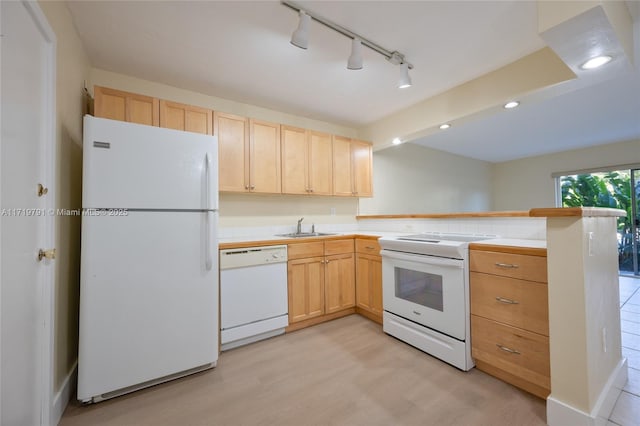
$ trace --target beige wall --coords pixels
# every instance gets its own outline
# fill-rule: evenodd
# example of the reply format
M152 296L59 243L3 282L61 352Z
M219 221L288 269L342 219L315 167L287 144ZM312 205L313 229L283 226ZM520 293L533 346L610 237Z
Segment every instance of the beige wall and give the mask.
M323 231L322 225L345 224L352 224L355 228L358 203L357 198L343 197L330 197L308 196L242 194L220 194L220 226L224 228L231 227L286 226L291 226L293 232L298 219L304 217L303 225L305 230L313 224L316 224L316 231Z
M57 100L56 169L56 208L77 209L81 207L82 148L83 82L89 75L89 62L73 25L69 11L63 2L39 2L42 9L56 35L57 41L57 75L56 96ZM80 217L60 216L56 218L56 246L58 254L56 261L54 323L54 389L59 389L63 381L72 369L77 358L79 286L80 232Z
M555 207L555 183L551 176L552 173L640 163L640 140L625 142L615 143L574 150L494 164L492 168L492 177L493 199L492 210L525 210L536 207Z
M491 208L491 163L472 159L408 143L374 152L373 159L373 174L374 198L360 198L360 214L399 214L486 211Z

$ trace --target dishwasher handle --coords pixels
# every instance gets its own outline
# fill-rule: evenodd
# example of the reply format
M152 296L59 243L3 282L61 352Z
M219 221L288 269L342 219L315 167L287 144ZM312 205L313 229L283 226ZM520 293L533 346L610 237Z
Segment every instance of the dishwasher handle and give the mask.
M220 270L254 266L281 263L287 263L287 245L280 245L278 246L252 247L246 248L230 249L220 250Z

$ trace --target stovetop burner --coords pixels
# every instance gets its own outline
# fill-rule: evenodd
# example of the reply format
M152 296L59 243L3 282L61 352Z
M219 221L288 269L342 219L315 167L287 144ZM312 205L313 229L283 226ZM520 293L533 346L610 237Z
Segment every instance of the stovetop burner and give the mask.
M398 237L397 240L414 241L429 243L440 243L441 241L470 242L493 238L493 237L471 235L451 234L444 234L427 233L423 234L418 234Z
M426 255L463 259L466 257L468 243L495 238L497 236L489 235L457 234L435 233L424 233L420 234L381 238L379 242L382 248L387 250Z

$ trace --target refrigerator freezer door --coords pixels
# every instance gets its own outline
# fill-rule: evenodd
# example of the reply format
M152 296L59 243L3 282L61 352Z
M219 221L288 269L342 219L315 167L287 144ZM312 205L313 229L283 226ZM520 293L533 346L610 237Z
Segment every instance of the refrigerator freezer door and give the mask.
M206 209L217 210L218 197L217 137L187 132L85 116L84 120L83 173L83 208L156 209L186 209L197 210Z
M97 396L216 362L218 355L218 272L217 255L208 260L213 266L208 270L205 245L209 245L212 253L217 253L216 230L217 214L202 212L129 212L128 216L84 216L82 224L82 248L78 388L78 399L85 401ZM207 235L207 220L211 221Z

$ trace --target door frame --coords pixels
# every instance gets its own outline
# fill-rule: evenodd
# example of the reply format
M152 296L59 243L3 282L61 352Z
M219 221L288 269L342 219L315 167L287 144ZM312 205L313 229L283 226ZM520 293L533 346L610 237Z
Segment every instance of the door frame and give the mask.
M43 38L46 44L45 58L46 64L44 72L45 76L43 88L44 92L43 104L45 113L39 124L42 130L42 138L38 141L41 150L40 177L48 190L47 196L43 198L44 215L39 225L39 232L41 240L42 248L48 248L55 247L55 200L56 196L55 185L56 146L57 132L56 93L56 61L57 43L56 36L47 19L37 2L20 1L32 18ZM40 421L41 425L57 424L61 414L54 409L54 313L54 293L56 262L47 261L41 265L40 286L42 290L39 295L40 317L42 324L40 339L40 394L37 398L40 406ZM39 247L34 247L34 258L37 254ZM2 279L0 275L0 288L2 288ZM0 249L0 262L3 255ZM3 221L0 214L0 225ZM0 191L0 200L3 195Z

